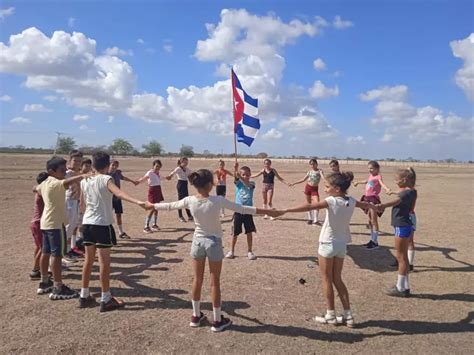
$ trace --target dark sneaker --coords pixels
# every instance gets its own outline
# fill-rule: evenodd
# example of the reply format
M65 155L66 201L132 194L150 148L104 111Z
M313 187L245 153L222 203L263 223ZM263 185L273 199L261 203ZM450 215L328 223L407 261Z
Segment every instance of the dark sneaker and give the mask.
M366 247L369 250L373 250L378 249L379 246L378 243L376 243L371 240Z
M224 330L229 327L232 323L232 322L230 319L226 318L223 316L221 316L221 321L219 322L213 322L211 329L211 331L216 332L220 332Z
M312 220L308 220L307 223L308 225L312 225L313 224Z
M145 227L143 230L144 233L148 234L152 233L152 231L150 227Z
M80 258L84 257L84 252L76 246L77 247L74 247L71 251L73 254L74 255Z
M98 304L93 296L89 295L88 297L80 297L79 300L79 308L89 308L97 306Z
M397 287L395 286L385 291L385 294L389 296L396 297L409 297L410 295L410 289L402 290L404 291L399 291Z
M390 265L390 267L394 268L398 268L398 260L396 259L395 258L394 263L393 261Z
M155 224L155 226L154 224L151 228L153 232L157 232L161 230L159 226Z
M100 312L102 313L112 311L117 309L122 308L125 306L125 303L116 299L117 298L113 297L107 302L100 302Z
M65 300L79 297L79 293L76 291L63 284L59 287L54 287L49 297L52 300Z
M193 216L188 216L188 221L193 222L191 221L195 221L194 220Z
M76 263L78 262L77 257L72 254L71 251L67 253L66 253L63 258L64 259L69 263Z
M76 259L79 258L83 257L83 253L79 251L80 252L76 252L73 248L69 253L69 255Z
M37 280L41 279L41 274L40 270L32 270L29 275L31 281L32 280Z
M125 232L123 234L122 232L119 236L119 238L129 240L127 239L131 239L130 235L129 237Z
M371 239L368 243L363 244L363 246L367 247L368 246L372 243Z
M190 327L198 327L200 326L202 321L207 317L205 316L201 311L200 316L192 316L190 324Z
M409 271L413 271L414 269L414 265L409 265Z
M50 278L48 281L49 282L40 282L37 290L37 294L39 295L49 293L53 290L53 283Z

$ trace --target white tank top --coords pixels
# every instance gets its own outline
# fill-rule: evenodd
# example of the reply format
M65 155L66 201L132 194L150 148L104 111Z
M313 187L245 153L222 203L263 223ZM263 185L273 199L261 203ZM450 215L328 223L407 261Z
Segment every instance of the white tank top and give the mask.
M112 199L113 195L107 187L108 181L112 179L112 177L108 175L100 174L81 181L81 190L83 194L86 206L86 209L83 218L82 224L107 226L113 224L113 220Z

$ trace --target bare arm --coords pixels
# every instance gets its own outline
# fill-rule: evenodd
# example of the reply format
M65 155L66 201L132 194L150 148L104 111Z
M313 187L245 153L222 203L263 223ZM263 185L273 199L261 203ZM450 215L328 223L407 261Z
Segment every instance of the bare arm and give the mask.
M122 180L132 183L136 186L138 183L138 182L127 177L123 175L122 176Z
M167 180L171 180L171 179L176 173L176 169L174 169L169 175L164 178Z
M363 180L359 181L353 182L353 186L355 187L359 185L360 184L365 184L369 181L367 180Z
M399 198L396 199L386 203L378 205L380 206L380 208L384 209L390 207L392 207L399 204L401 201L401 199Z
M277 177L277 179L283 183L288 185L288 184L279 174L276 169L273 169L274 172L276 177Z
M323 209L328 207L327 201L324 200L319 202L311 204L306 204L283 210L286 212L305 212L317 209Z
M85 199L82 191L81 190L80 197L80 209L81 213L84 213L86 208L85 201Z
M378 211L380 209L376 205L362 201L356 201L356 202L355 206L362 209L370 209Z
M146 180L148 177L149 176L145 175L144 176L136 180L136 185L137 185Z
M290 184L290 186L296 185L304 182L308 180L309 176L309 173L307 173L304 178L295 182Z
M381 177L380 180L379 179L381 185L384 189L387 194L392 191L391 190L391 189L386 186Z
M258 173L256 175L252 175L251 178L256 178L263 174L264 170L265 169L262 170Z
M62 182L65 189L69 188L72 185L79 182L84 178L86 178L92 176L92 174L81 174L64 180Z
M231 176L234 177L234 174L231 172L229 170L225 169L226 173Z
M121 199L138 205L142 207L145 207L145 203L130 196L117 187L112 180L113 179L110 179L107 184L109 191L117 197Z

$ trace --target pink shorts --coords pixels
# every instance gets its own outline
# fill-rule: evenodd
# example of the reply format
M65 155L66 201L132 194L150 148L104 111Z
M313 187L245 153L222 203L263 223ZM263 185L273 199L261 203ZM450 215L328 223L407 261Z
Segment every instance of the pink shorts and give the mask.
M304 194L308 196L319 196L318 187L318 185L314 186L312 185L306 184L304 191Z
M273 191L274 187L274 184L272 183L263 183L262 193L266 193L271 190Z
M156 186L149 186L148 195L148 202L153 203L158 203L164 200L161 187L162 186L158 185Z
M38 222L32 222L30 227L35 245L36 247L41 249L42 248L42 244L43 238L42 233L40 227L40 221L36 221Z

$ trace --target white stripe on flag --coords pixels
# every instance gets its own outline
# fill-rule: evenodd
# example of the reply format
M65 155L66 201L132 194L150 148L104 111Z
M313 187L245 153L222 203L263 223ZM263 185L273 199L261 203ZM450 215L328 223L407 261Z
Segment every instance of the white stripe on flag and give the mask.
M257 118L258 116L258 108L253 106L246 102L245 101L244 112L245 114L252 117Z
M245 135L249 137L254 138L257 136L258 131L259 130L252 127L242 124L242 127Z

